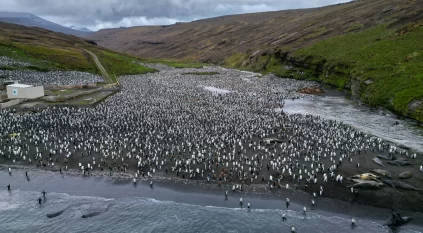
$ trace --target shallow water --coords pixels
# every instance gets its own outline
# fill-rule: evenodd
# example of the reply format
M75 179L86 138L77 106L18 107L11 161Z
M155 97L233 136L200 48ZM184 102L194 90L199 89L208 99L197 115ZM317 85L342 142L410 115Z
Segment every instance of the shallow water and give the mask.
M309 114L343 122L358 129L363 132L368 133L395 143L405 145L419 152L423 152L423 127L418 122L407 119L400 119L394 114L386 110L378 109L373 109L367 106L360 104L353 100L350 100L341 95L333 95L329 96L318 96L314 99L285 100L284 112L289 113ZM394 125L397 121L400 125Z

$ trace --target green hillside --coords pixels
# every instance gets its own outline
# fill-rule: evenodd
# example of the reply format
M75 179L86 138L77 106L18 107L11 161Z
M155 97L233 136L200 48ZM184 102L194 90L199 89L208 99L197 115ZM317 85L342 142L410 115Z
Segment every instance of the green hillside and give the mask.
M261 55L252 59L247 54L237 54L225 60L225 65L232 67L238 67L264 73L271 72L283 77L290 77L300 79L316 80L348 91L355 97L372 106L384 106L400 114L423 121L423 62L423 46L422 42L423 34L423 21L417 21L398 29L391 28L386 25L381 25L356 33L350 33L324 40L290 53L286 53L283 47L271 53Z

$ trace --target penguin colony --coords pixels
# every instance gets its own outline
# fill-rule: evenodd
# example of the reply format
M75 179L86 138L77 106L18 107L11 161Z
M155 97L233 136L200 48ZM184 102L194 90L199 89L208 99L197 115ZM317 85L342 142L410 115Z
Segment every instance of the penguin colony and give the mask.
M0 110L0 132L5 134L0 139L0 160L12 163L45 167L78 169L85 173L94 170L106 172L111 175L115 172L135 172L134 183L142 176L152 177L157 173L184 179L216 181L220 183L233 183L233 190L243 190L243 184L266 183L270 188L312 186L315 194L323 195L323 185L329 181L343 183L344 177L337 171L343 163L354 163L354 155L369 154L407 153L401 149L387 143L379 138L368 135L338 121L327 120L309 115L288 115L281 111L285 102L301 98L314 98L309 95L299 94L295 90L316 84L310 82L282 79L270 75L257 79L253 74L214 67L181 70L155 65L161 72L136 76L127 76L119 78L123 90L93 108L61 107L51 107L18 114L19 110L8 109ZM205 71L220 73L216 75L201 75L185 74ZM69 84L78 81L73 80L55 81Z

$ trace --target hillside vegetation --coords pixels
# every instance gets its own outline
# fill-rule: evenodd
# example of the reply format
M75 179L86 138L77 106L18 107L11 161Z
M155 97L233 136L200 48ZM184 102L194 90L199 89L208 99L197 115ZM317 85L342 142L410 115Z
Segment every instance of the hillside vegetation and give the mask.
M272 72L282 77L315 80L349 92L356 98L372 106L383 106L399 114L413 118L423 122L423 70L423 1L413 0L361 0L321 8L225 16L169 26L153 27L137 27L125 29L106 29L93 34L89 37L106 47L135 55L156 58L175 58L212 63L242 69L265 73Z
M0 69L16 70L27 69L40 71L61 70L69 71L74 70L100 74L95 65L90 55L85 52L84 49L91 51L96 55L105 68L109 75L115 77L130 74L141 74L154 71L156 70L139 65L140 59L119 53L94 45L83 39L73 36L38 28L31 28L12 24L0 23L0 56L6 56L18 61L30 63L30 66L10 66L0 65Z
M322 41L310 46L303 48L292 53L288 53L282 50L252 58L245 54L237 54L226 60L226 66L239 67L258 72L272 72L279 76L301 79L316 80L333 86L341 90L345 89L350 91L352 95L373 106L384 106L398 113L423 121L423 46L421 42L423 37L423 22L412 23L398 30L390 29L384 24L358 33L351 33Z

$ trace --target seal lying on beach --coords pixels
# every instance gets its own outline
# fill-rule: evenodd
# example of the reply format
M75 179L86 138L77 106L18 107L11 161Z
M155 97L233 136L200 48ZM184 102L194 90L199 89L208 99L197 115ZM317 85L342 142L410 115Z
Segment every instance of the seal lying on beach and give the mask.
M375 156L372 160L372 161L381 166L385 167L380 159L376 157Z
M400 181L392 180L381 180L386 184L392 186L394 188L398 188L408 190L421 191L421 190L413 186Z
M413 172L407 171L401 173L397 176L401 179L406 179L411 178L413 174L411 173Z
M351 178L355 178L363 180L373 180L378 181L378 180L380 177L370 173L362 173L364 174L360 174L352 176Z
M396 156L394 155L389 155L391 156L387 155L377 155L375 156L381 159L388 160L396 160Z
M353 179L353 181L357 182L359 182L355 184L348 187L358 188L369 189L378 189L383 188L384 184L379 182L373 181L369 181Z
M387 171L382 169L373 169L372 172L386 177L389 178L391 178L391 174Z
M408 216L401 217L399 213L394 210L392 210L392 214L386 221L384 225L392 227L398 227L403 225L407 223L413 219L415 218Z
M409 162L405 160L396 160L392 161L388 161L388 164L393 165L403 166L410 165L414 165L414 163Z

